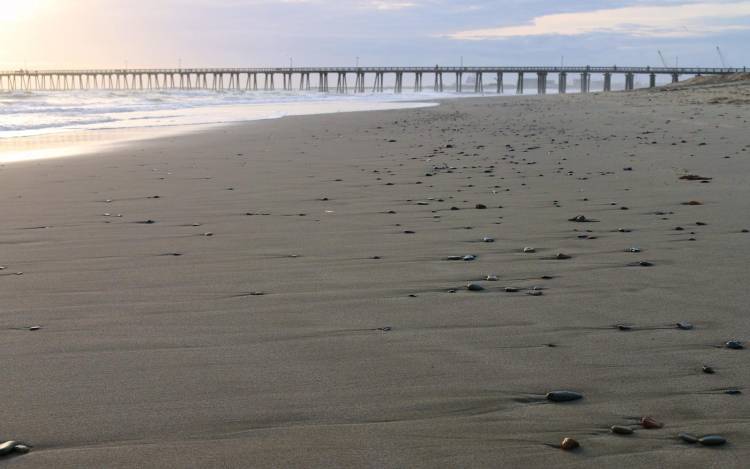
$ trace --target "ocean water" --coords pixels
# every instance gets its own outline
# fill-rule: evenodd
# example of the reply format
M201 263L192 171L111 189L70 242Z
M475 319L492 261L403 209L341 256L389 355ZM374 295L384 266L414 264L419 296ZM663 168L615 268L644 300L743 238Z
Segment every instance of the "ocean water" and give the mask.
M0 139L24 137L66 132L114 129L171 127L220 124L241 121L276 118L292 115L385 109L424 106L426 100L456 96L449 93L381 93L340 95L314 92L278 92L268 91L246 92L233 91L223 92L196 90L187 91L173 90L156 91L94 91L26 92L0 93Z
M0 164L91 153L132 141L190 132L195 129L246 121L281 118L286 116L322 114L423 107L438 105L430 100L459 97L450 93L383 93L343 94L284 91L233 91L191 90L117 91L91 90L87 91L62 91L0 92Z

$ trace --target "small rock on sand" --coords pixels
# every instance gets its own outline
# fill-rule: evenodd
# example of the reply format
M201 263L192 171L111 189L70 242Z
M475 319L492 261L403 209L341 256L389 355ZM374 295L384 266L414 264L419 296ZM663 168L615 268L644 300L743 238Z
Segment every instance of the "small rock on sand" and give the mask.
M718 446L723 445L727 442L725 438L718 435L708 435L700 438L698 441L701 445L708 446Z
M559 390L557 391L551 391L546 394L547 400L554 402L566 402L578 400L583 398L582 394L573 391L563 390Z
M560 445L560 448L567 451L573 450L580 447L580 443L574 439L566 437L562 441Z
M635 433L632 427L619 425L615 425L609 428L613 434L628 435Z
M663 427L664 425L653 418L649 416L648 416L641 418L640 423L643 428L648 429L658 429Z
M741 341L732 339L734 340L730 340L725 343L725 347L727 348L736 350L743 349L744 347L743 343Z
M587 222L592 222L597 220L590 219L586 217L583 215L579 215L569 219L569 221L582 223Z
M4 441L0 446L0 456L4 456L15 452L23 454L30 452L30 446L15 440Z

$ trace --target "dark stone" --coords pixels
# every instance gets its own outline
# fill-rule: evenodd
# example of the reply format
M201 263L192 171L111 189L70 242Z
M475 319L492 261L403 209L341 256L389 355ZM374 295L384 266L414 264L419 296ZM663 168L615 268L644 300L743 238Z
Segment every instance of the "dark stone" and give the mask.
M583 398L582 394L572 391L562 390L557 391L552 391L547 393L546 396L547 400L554 402L566 402L578 400Z
M613 434L628 435L635 433L632 427L627 426L615 425L609 428Z
M718 446L723 445L727 442L726 439L718 435L708 435L701 437L698 441L701 445L708 446Z

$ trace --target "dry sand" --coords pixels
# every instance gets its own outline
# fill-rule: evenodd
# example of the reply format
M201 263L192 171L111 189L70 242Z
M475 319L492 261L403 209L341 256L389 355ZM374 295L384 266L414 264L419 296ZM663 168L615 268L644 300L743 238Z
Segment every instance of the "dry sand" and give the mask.
M748 394L728 395L726 389L748 390L748 351L722 348L728 339L750 340L749 322L750 226L750 107L712 102L717 95L747 92L741 85L667 91L449 101L437 108L290 118L144 142L106 154L5 165L0 170L2 221L0 234L0 350L3 357L1 438L28 441L33 451L1 460L6 467L279 467L588 467L748 467L750 436ZM682 432L723 435L730 443L716 449L687 444L675 438ZM570 403L548 403L544 393L558 388L583 393L584 399ZM553 447L564 437L576 438L583 448L569 453ZM648 414L666 425L661 429L640 429L637 419ZM610 425L636 427L632 436L611 435ZM679 180L685 173L711 177L710 182ZM484 292L466 291L471 280L482 284ZM694 330L677 330L677 321L693 322ZM568 222L579 214L599 222ZM445 259L474 254L475 261ZM714 366L716 374L702 373L702 365ZM498 281L480 281L491 273ZM528 295L537 286L544 295Z

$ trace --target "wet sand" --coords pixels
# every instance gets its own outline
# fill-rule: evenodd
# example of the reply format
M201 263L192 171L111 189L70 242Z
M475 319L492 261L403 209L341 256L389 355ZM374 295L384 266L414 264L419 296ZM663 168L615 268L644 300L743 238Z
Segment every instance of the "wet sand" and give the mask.
M5 165L0 168L0 266L0 350L4 358L2 440L21 440L33 446L31 453L1 460L7 467L588 467L743 467L750 456L747 350L727 349L724 342L749 339L750 215L750 108L714 98L735 88L708 86L672 91L454 100L435 108L288 118L136 143L109 153ZM723 435L729 443L714 449L679 441L678 432ZM576 402L558 403L544 399L551 390L572 390L585 396ZM582 448L569 452L555 448L565 436L578 440ZM665 424L661 429L643 429L637 422L647 415ZM611 425L632 425L634 435L612 435ZM713 178L706 182L679 179L689 174ZM694 324L691 331L675 327L680 320ZM469 281L485 288L469 292ZM582 214L589 222L568 221Z

